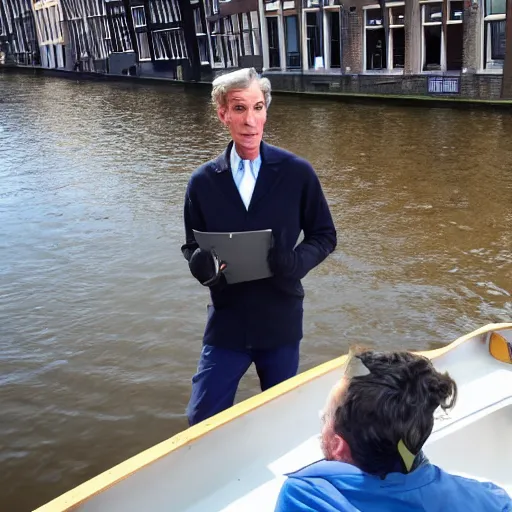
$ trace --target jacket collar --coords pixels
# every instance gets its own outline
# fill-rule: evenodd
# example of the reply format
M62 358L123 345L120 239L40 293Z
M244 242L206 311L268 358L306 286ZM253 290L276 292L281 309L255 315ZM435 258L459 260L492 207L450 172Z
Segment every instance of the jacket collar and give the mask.
M396 472L388 474L384 479L365 473L358 468L350 464L334 461L320 460L296 471L285 474L290 477L303 478L322 478L331 481L339 481L341 486L344 481L348 485L352 482L364 482L367 488L399 488L404 491L415 489L431 483L436 479L437 473L437 468L429 463L424 464L408 474L404 474Z
M262 161L262 166L265 166L274 170L278 170L277 164L284 160L284 155L280 153L278 149L275 147L262 141L260 145L260 154ZM213 160L213 170L217 173L222 173L230 170L230 155L233 144L231 140L226 149L218 157Z
M286 159L287 153L277 148L262 141L260 145L261 166L249 207L249 211L253 211L257 205L274 187L279 181L278 177L280 176L279 170L282 162ZM221 189L228 199L236 203L243 211L247 211L241 198L230 170L230 153L233 146L233 141L231 141L223 153L213 160L211 168L218 178L216 181Z

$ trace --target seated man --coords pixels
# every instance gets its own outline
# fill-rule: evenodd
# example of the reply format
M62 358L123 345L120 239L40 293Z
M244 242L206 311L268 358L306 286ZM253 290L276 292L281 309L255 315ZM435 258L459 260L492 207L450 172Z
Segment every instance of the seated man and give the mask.
M495 485L448 474L427 460L421 451L433 428L435 411L439 406L445 410L454 406L458 387L448 374L438 373L428 359L405 352L389 353L366 351L349 357L344 377L331 391L324 411L322 435L322 449L326 458L289 475L280 492L275 512L309 511L314 512L397 512L424 511L471 512L512 511L512 500L504 490ZM471 458L471 445L467 455Z

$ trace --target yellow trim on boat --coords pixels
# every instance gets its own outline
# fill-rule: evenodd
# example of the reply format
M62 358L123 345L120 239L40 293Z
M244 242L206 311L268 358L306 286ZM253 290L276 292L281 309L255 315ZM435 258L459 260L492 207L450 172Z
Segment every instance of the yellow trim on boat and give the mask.
M241 402L209 419L191 427L156 445L134 456L74 488L35 510L32 512L68 512L75 509L88 499L106 490L122 480L128 477L138 470L187 445L227 423L252 411L281 396L342 366L347 358L346 354L304 372L268 390ZM495 331L512 329L512 323L497 323L487 325L457 339L448 345L438 349L416 352L431 359L439 357L472 338Z

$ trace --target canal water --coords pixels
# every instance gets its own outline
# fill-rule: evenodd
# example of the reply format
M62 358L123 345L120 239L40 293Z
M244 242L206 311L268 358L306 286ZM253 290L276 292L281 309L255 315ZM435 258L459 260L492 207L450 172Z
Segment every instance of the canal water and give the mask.
M182 207L185 186L193 168L222 151L229 139L212 111L207 90L185 90L177 86L87 82L0 73L0 429L0 511L25 512L186 427L184 412L201 343L208 297L206 290L194 281L179 250L183 242ZM303 281L307 292L301 371L342 354L354 341L382 348L431 349L489 322L510 321L512 314L512 116L507 113L369 105L347 105L340 102L275 95L269 113L265 139L309 159L319 175L336 221L339 244L335 253ZM259 392L253 368L242 382L237 401Z

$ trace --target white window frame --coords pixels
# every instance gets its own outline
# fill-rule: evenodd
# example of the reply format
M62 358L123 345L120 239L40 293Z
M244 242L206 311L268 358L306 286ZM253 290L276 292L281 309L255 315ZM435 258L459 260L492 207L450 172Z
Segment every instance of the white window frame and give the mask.
M404 57L404 68L394 68L393 61L394 37L394 29L403 29L405 38L405 2L402 3L396 3L390 7L386 3L387 12L389 23L389 36L387 52L388 64L387 69L396 73L400 72L403 73L405 66L405 54ZM404 22L401 24L392 24L392 9L395 7L404 7Z
M487 67L487 63L497 63L501 61L493 61L491 57L492 53L491 44L490 45L491 39L490 30L488 30L486 35L486 25L493 21L506 21L506 13L502 14L496 14L486 15L487 4L486 0L482 0L483 6L483 11L481 27L481 72L491 74L503 74L503 66L504 62L500 65ZM487 41L485 40L487 35Z
M335 12L340 18L340 13L341 5L328 5L324 7L323 25L324 31L324 50L325 48L324 63L325 69L342 69L338 68L331 68L332 39L330 19L329 16ZM341 18L340 20L340 32L341 30ZM341 37L341 32L339 36Z
M309 62L308 45L307 22L307 13L317 13L321 10L317 7L308 7L303 9L302 23L303 45L304 50L303 51L304 55L303 60L304 69L314 69L314 63ZM325 60L323 55L322 59L325 69Z
M146 31L142 31L140 32L136 32L137 45L139 52L139 61L142 62L151 61L151 54L149 48L149 33ZM142 46L140 43L140 38L144 38L142 37L145 36L147 47L147 57L142 57L141 54L141 50Z
M462 14L462 18L459 20L452 20L450 19L451 13L451 5L452 1L454 3L458 1L460 2L461 0L448 0L447 11L447 18L446 23L447 25L462 24L464 18L464 14ZM462 0L463 6L463 10L462 13L464 13L464 0Z
M132 18L134 22L134 28L137 28L146 27L147 25L146 15L144 6L132 6L131 9ZM138 11L141 10L143 14L145 23L141 24L136 24L136 17L134 14L135 11Z
M264 4L264 9L265 13L274 14L281 11L281 4L280 0L276 0L272 2L269 2L265 1Z
M211 67L215 69L221 69L225 67L225 61L224 50L221 41L222 35L220 32L220 20L218 20L212 24L216 30L217 29L216 25L218 24L218 31L214 35L211 31L211 23L207 23L208 44L209 50ZM219 53L221 62L215 62L214 58L213 47L211 42L214 38L217 42L217 46L219 49Z
M437 22L425 22L425 8L427 4L440 4L442 13L443 5L442 0L426 0L420 1L421 13L421 67L420 72L423 74L433 74L446 71L446 45L443 27L443 19ZM440 62L440 70L424 71L426 55L426 48L425 27L429 26L440 26L441 28Z
M363 6L364 15L363 20L364 24L363 29L363 64L362 68L364 74L404 74L404 68L394 68L393 63L393 29L405 29L405 17L404 20L404 24L394 25L391 24L392 20L392 8L397 7L404 7L404 16L405 14L405 1L397 1L393 2L386 2L385 7L385 16L387 16L389 25L388 38L386 42L386 67L380 70L367 70L367 45L366 30L384 30L384 24L380 26L367 26L367 10L381 9L379 4Z
M239 36L237 15L232 15L224 18L224 32L220 32L220 20L214 21L214 27L217 23L219 32L214 34L211 33L211 23L207 23L208 37L210 52L211 64L212 68L226 68L238 67L238 59L237 44L239 44ZM214 38L218 41L220 51L221 63L214 62L213 53L213 48L211 42ZM229 56L229 52L226 54L222 45L222 39L231 50L232 60L228 60ZM228 24L228 18L231 22L232 30L226 33L226 24Z

